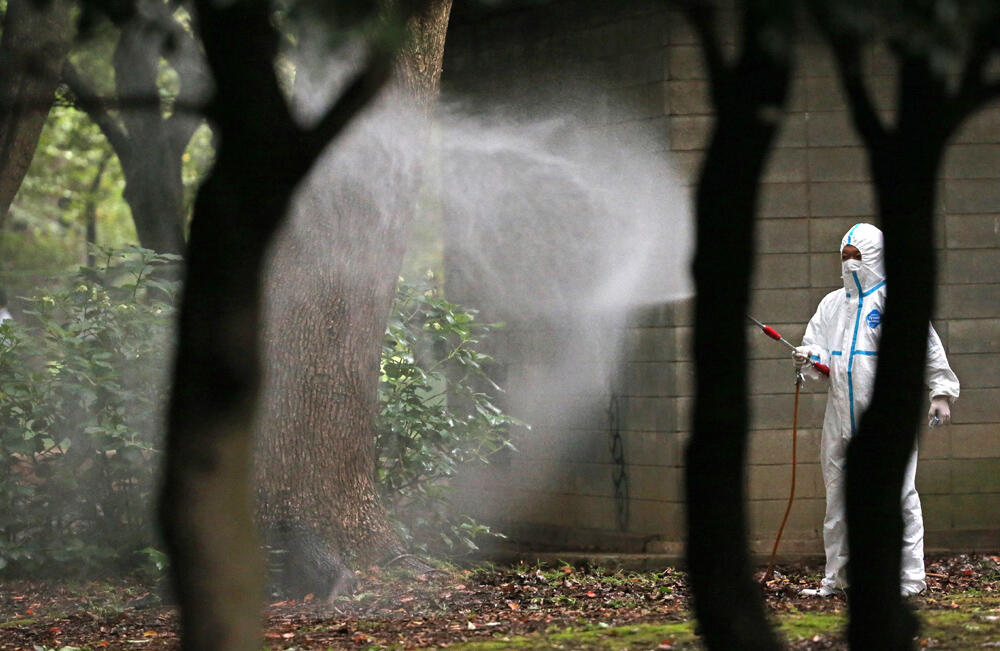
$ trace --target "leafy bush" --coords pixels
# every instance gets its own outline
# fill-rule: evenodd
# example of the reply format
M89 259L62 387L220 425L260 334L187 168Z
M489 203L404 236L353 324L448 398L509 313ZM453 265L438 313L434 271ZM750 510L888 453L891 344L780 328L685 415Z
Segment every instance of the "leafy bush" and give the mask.
M383 345L377 426L377 482L401 533L410 544L421 551L461 552L477 549L473 539L480 534L499 535L468 517L457 513L448 500L448 480L463 463L488 462L491 455L504 447L511 447L509 427L521 424L496 405L487 391L498 392L502 389L490 380L486 369L493 359L479 350L483 339L499 325L476 322L477 311L444 300L440 291L427 286L416 286L400 282Z
M6 322L0 329L0 567L14 572L88 570L135 565L143 559L134 552L152 544L151 507L162 410L166 397L165 375L175 284L152 272L177 259L135 247L121 251L100 250L102 263L94 268L81 268L65 288L28 299L25 323Z

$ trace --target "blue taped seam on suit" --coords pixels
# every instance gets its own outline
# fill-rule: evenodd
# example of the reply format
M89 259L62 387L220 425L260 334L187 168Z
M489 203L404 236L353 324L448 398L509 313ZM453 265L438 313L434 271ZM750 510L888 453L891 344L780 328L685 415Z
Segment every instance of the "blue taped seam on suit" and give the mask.
M859 298L855 324L852 339L847 373L848 381L850 409L851 432L852 438L856 432L856 426L854 408L853 381L852 373L853 363L853 359L856 353L856 345L861 313L863 309L863 303L864 293L856 272L851 272L858 289ZM858 226L856 225L851 232Z

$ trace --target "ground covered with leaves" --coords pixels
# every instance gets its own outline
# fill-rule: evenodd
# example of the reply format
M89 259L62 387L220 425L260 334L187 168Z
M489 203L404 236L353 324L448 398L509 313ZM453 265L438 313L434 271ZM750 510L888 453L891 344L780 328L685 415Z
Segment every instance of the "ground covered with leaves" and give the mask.
M669 569L649 573L555 564L551 566L486 567L437 570L418 578L380 569L360 575L353 593L322 603L309 595L298 601L277 601L266 606L266 642L269 649L408 649L448 647L458 649L555 648L574 649L701 649L690 612L690 596L683 572ZM62 581L0 581L0 649L58 650L87 649L177 649L177 613L148 588L133 580L71 584ZM912 601L924 623L918 645L928 648L962 649L1000 647L1000 556L961 555L928 561L928 591ZM846 649L843 637L847 603L841 598L803 598L798 591L818 583L820 567L814 566L781 566L765 589L769 610L792 649Z

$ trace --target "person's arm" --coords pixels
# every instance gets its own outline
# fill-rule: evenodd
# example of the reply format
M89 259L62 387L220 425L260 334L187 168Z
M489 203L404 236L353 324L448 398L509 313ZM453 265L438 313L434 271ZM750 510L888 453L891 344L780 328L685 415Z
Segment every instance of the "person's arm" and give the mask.
M928 414L928 422L931 427L949 424L951 419L950 407L960 395L960 384L957 377L949 365L944 348L932 324L929 329L926 371L926 381L929 389L930 407Z
M793 361L807 379L818 381L822 381L828 378L814 368L810 362L819 362L828 366L830 365L831 354L827 342L831 317L829 313L829 303L828 297L823 299L808 324L800 346L793 353Z

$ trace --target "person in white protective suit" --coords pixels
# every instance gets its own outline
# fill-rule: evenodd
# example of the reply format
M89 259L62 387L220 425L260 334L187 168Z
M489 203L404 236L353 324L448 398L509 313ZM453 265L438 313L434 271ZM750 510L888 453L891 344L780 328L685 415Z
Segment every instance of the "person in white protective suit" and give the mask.
M825 576L819 589L803 590L804 595L829 596L845 590L848 555L847 528L844 498L844 476L847 446L872 396L886 292L886 283L883 262L883 234L877 227L862 222L852 227L842 239L841 246L843 287L825 295L808 325L800 347L793 352L794 362L807 378L829 384L821 443L821 463L826 493L826 512L823 530L826 559ZM924 531L919 497L915 488L917 453L915 448L906 467L902 496L904 524L901 587L904 597L919 593L926 588L923 552ZM929 426L949 424L951 403L959 396L959 381L949 365L941 342L933 327L929 326L926 378L930 391ZM810 361L819 361L831 367L828 380L810 365Z

